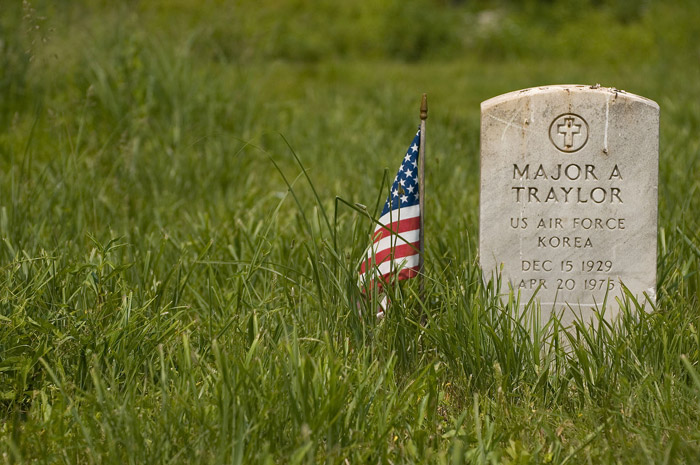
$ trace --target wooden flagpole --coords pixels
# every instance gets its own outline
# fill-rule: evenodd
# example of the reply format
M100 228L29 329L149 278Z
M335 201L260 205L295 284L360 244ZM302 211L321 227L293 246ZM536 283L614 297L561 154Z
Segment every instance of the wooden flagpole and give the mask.
M425 152L425 136L426 120L428 116L427 95L425 92L422 96L420 108L420 138L418 171L419 183L419 197L420 219L420 226L419 239L420 243L419 268L419 280L420 297L424 302L424 291L425 287L424 270L424 253L425 247L424 232L425 230L424 225L425 211L424 207L425 197L425 178L424 174Z

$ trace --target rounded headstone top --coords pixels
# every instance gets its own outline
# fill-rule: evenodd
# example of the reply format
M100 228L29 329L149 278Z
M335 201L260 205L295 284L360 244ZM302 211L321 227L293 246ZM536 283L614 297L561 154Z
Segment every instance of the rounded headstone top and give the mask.
M564 92L571 94L603 94L612 95L616 98L622 98L648 105L658 110L659 106L656 102L650 99L612 87L605 87L598 85L564 84L566 85L552 85L535 87L509 92L492 98L482 102L481 105L482 110L486 110L491 107L522 97L531 97Z

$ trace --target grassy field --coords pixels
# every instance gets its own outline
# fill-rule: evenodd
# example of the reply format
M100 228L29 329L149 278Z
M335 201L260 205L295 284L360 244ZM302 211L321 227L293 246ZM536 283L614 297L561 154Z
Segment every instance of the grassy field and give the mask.
M375 1L145 2L46 2L3 3L0 19L0 459L2 463L311 463L647 464L700 462L700 6L696 1L499 2ZM652 98L661 105L659 212L658 305L646 314L631 300L617 323L563 333L554 325L531 336L525 321L513 317L517 301L501 302L483 282L477 265L479 102L510 90L555 83L602 83ZM378 323L360 296L355 273L373 224L343 203L367 205L371 213L384 198L383 176L392 176L417 125L420 93L429 93L427 184L427 302L420 308L415 282L396 289L389 315Z

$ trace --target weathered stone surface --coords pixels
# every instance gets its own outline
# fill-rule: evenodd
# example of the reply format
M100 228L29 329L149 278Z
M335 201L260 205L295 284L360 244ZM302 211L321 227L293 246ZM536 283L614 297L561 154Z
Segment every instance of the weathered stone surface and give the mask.
M608 314L612 318L617 311L614 298L621 296L622 284L642 301L655 299L656 259L659 106L651 100L615 89L578 85L559 85L527 89L498 96L482 103L481 131L480 260L487 280L501 271L504 292L510 287L521 294L521 302L525 303L535 294L541 305L543 319L553 310L564 311L564 321L570 323L577 313L588 319L592 308L601 307L607 294Z

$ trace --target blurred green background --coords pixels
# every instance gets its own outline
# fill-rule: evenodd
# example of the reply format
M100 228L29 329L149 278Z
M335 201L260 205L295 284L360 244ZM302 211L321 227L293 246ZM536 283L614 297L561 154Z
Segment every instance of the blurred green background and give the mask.
M662 217L672 217L685 184L677 179L698 177L696 158L674 155L679 146L694 154L698 143L686 139L697 132L700 96L700 6L696 1L435 1L337 1L273 0L225 2L176 0L139 2L6 2L0 21L0 147L6 155L0 166L8 173L29 147L53 147L73 152L88 170L82 174L101 179L103 201L85 209L88 215L97 215L118 230L128 214L123 208L140 209L139 202L163 196L172 204L180 196L190 197L196 209L231 208L240 192L264 192L269 187L245 174L269 170L269 164L244 145L250 141L276 154L288 150L278 134L283 134L312 171L324 199L337 195L368 204L366 192L376 192L382 168L392 166L416 123L420 94L427 91L430 101L428 178L437 185L467 180L466 194L446 190L444 200L430 209L458 202L467 216L475 214L477 195L479 102L496 95L525 87L561 83L596 84L623 89L655 100L661 105ZM51 164L56 155L43 148L31 153L32 160ZM129 183L128 189L111 184L115 176ZM281 166L291 166L291 157L283 156Z

